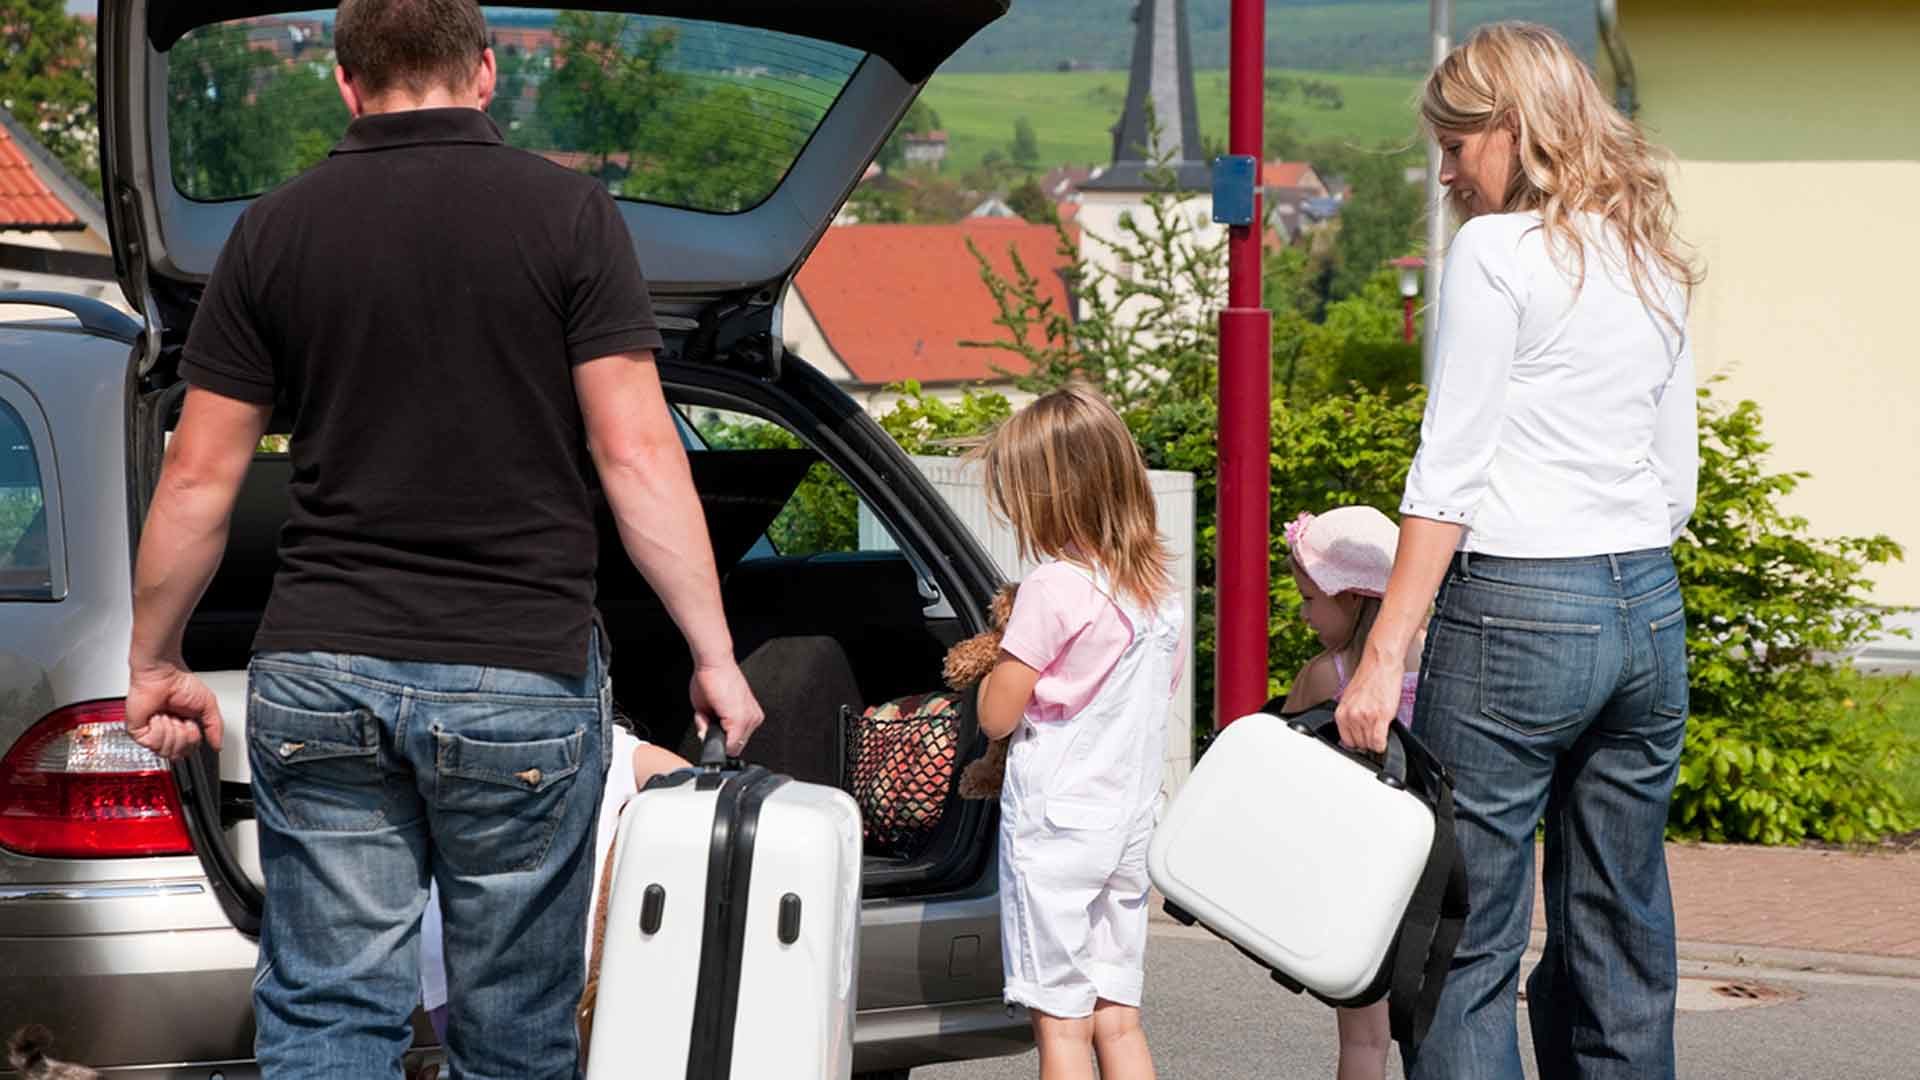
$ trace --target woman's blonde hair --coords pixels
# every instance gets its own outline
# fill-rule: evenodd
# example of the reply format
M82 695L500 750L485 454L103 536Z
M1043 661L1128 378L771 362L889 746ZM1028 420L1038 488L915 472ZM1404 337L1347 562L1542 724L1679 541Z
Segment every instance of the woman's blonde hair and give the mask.
M1646 140L1639 128L1606 100L1589 68L1555 30L1528 22L1502 22L1483 26L1445 58L1427 79L1420 107L1422 120L1434 135L1474 133L1504 124L1513 132L1517 161L1508 190L1501 195L1500 212L1539 211L1555 261L1583 284L1587 252L1575 215L1588 211L1604 218L1620 240L1631 282L1642 301L1678 331L1681 315L1654 284L1655 271L1689 291L1702 277L1674 232L1674 204L1663 168L1667 155Z
M1171 585L1167 551L1158 530L1157 515L1144 459L1123 420L1095 391L1079 384L1049 392L1007 419L973 455L983 463L989 507L1012 526L1024 558L1060 558L1088 563L1106 573L1116 590L1143 605L1154 605Z

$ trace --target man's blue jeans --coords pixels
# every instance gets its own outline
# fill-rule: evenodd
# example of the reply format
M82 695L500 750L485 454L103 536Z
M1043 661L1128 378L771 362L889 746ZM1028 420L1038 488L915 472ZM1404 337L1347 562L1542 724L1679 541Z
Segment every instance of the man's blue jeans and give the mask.
M1683 601L1669 552L1657 550L1591 558L1535 560L1458 556L1439 595L1424 658L1413 729L1455 774L1459 839L1468 868L1472 909L1428 1039L1405 1062L1411 1080L1519 1080L1522 1074L1516 1031L1517 981L1531 925L1535 831L1544 818L1547 939L1541 960L1527 980L1528 1006L1540 1076L1653 1080L1675 1075L1673 1028L1677 965L1663 834L1686 726L1688 691Z
M611 702L597 638L584 678L478 666L393 661L336 653L262 653L251 664L247 733L267 890L255 987L256 1055L268 1080L397 1077L412 1037L409 1018L419 999L419 929L430 876L440 884L451 1019L448 1050L454 1077L512 1080L576 1077L579 1049L574 1014L582 988L595 821L604 783Z

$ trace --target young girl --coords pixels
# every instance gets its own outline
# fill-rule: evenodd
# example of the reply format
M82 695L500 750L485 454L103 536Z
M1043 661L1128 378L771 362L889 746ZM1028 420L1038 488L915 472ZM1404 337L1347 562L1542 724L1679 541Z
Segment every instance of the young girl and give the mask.
M1292 573L1302 599L1301 615L1325 648L1301 669L1283 706L1283 712L1294 713L1340 698L1360 661L1391 572L1398 538L1398 527L1381 512L1369 507L1342 507L1317 516L1304 512L1285 529ZM1391 1044L1386 1000L1361 1008L1336 1010L1340 1044L1338 1080L1382 1080ZM1418 682L1418 666L1403 673L1398 720L1410 725ZM1408 655L1417 658L1421 653L1417 645Z
M1046 560L1023 580L1001 644L1000 660L979 690L980 728L992 738L1011 737L1004 781L999 859L1005 999L1032 1012L1042 1080L1092 1079L1095 1054L1104 1080L1152 1080L1154 1068L1139 1017L1147 927L1146 852L1159 795L1169 707L1177 682L1183 615L1170 580L1144 461L1120 417L1090 389L1072 387L1049 393L1006 421L981 451L990 506L1013 527L1024 557Z

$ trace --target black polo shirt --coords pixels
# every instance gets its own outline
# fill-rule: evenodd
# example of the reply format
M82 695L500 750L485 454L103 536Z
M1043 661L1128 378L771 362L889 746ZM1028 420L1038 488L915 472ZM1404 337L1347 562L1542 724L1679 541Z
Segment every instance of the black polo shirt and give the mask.
M180 369L191 385L250 403L284 405L291 414L291 515L280 539L280 566L254 649L342 651L396 659L492 665L576 675L586 670L597 552L583 424L572 382L572 365L610 355L656 349L662 343L627 230L610 195L594 180L507 145L485 112L454 107L368 116L354 121L328 159L246 209L222 251L193 320Z

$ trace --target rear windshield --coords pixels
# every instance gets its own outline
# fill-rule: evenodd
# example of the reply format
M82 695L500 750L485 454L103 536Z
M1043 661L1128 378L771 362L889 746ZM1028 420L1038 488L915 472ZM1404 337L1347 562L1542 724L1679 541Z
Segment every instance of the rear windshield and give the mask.
M488 110L511 144L599 178L616 197L721 213L751 209L775 190L865 55L857 50L783 33L684 19L552 9L488 8L485 12L500 72L495 98ZM187 33L168 53L168 131L174 184L189 199L215 201L258 195L324 158L350 119L333 83L332 10L214 24Z

